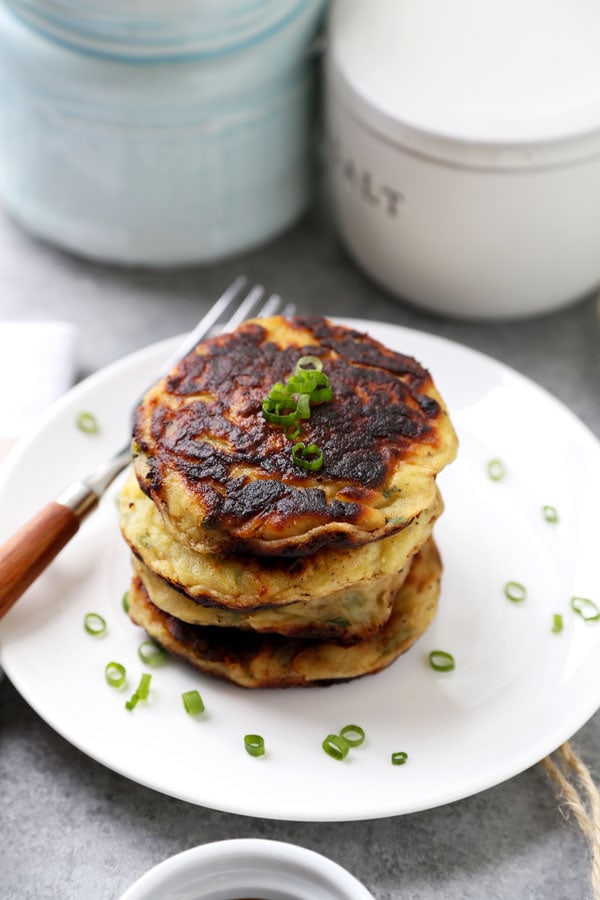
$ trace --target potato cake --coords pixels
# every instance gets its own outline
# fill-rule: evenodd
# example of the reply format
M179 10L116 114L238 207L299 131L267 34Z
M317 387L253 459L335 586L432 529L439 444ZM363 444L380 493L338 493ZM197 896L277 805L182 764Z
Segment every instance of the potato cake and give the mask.
M238 552L270 556L303 556L325 547L357 547L398 532L436 501L435 475L456 455L457 440L442 399L427 370L411 357L394 352L367 335L316 316L274 317L246 322L234 331L202 342L147 394L137 411L134 432L135 469L140 486L157 507L169 532L180 542L205 553ZM285 383L299 360L308 356L317 358L332 387L332 398L311 408L309 419L301 420L302 440L319 448L323 460L318 472L302 468L292 459L292 443L284 430L263 418L263 403L274 384Z
M259 634L234 628L222 628L188 624L158 609L151 601L139 577L133 576L130 592L130 617L168 652L183 659L202 672L248 688L257 688L305 686L340 682L377 672L388 666L413 645L431 623L437 608L442 562L431 538L414 558L407 576L396 597L390 618L384 626L372 636L352 646L343 646L332 642L284 637L273 634Z
M405 576L412 557L429 537L443 506L439 492L432 507L421 512L408 527L397 534L359 547L347 549L325 548L310 555L297 558L255 557L243 554L204 554L180 543L165 529L156 507L141 491L132 472L125 484L120 497L120 521L122 533L137 561L133 564L152 600L159 608L189 623L223 625L306 637L313 636L351 643L362 639L382 625L389 616L393 600Z

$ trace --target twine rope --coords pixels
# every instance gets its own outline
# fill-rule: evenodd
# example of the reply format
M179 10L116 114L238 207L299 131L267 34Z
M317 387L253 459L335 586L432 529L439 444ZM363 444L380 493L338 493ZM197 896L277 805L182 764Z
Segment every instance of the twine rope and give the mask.
M579 757L569 742L566 742L556 750L554 754L543 759L541 763L556 789L558 798L561 802L561 810L566 817L572 812L589 845L591 857L591 884L594 900L600 900L600 796L589 769Z

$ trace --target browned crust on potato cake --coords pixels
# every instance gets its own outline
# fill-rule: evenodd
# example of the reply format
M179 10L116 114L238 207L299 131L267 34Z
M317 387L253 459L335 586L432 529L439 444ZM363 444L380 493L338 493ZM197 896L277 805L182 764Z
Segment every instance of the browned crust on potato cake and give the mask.
M142 458L136 469L141 487L161 509L168 526L171 484L176 483L198 509L203 534L187 535L191 546L297 556L330 544L347 546L390 533L407 523L387 521L380 508L393 475L404 465L429 466L435 475L435 458L443 458L443 464L453 457L455 437L447 422L447 414L427 370L413 359L388 349L367 335L313 316L284 320L279 317L246 323L234 332L207 340L187 356L138 409L133 438ZM306 442L315 442L323 451L324 463L319 473L305 471L292 462L291 445L280 429L265 422L260 407L274 382L285 382L302 355L320 356L333 389L333 400L313 408L310 420L302 424Z

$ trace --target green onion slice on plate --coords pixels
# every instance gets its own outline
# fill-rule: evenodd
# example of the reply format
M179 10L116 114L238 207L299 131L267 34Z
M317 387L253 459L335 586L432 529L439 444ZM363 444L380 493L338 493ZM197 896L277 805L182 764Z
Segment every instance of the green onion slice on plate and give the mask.
M140 700L144 700L148 699L151 680L151 675L147 673L143 673L140 679L140 681L136 690L125 704L126 709L133 710Z
M525 586L519 582L514 581L510 581L505 584L504 591L505 596L513 603L519 603L525 600L527 596L527 590Z
M555 507L551 505L544 505L542 508L543 514L545 521L551 524L555 524L559 522L559 518L558 513Z
M443 650L432 650L428 657L430 666L436 671L443 672L452 671L455 667L455 661L453 655Z
M360 746L365 741L365 733L361 726L350 724L343 727L340 731L340 736L347 742L350 747Z
M125 704L125 708L130 711L134 709L140 699L139 695L135 691L130 698Z
M115 688L119 688L123 686L126 680L126 670L123 665L114 661L110 661L105 668L105 678L109 686Z
M150 686L152 675L144 672L141 676L139 684L136 693L140 700L144 700L148 699Z
M403 765L407 762L408 758L408 754L404 751L398 751L391 754L391 761L392 765L398 766Z
M93 612L88 612L84 618L84 628L87 633L93 636L98 637L104 635L107 630L107 625L105 619L100 614Z
M87 411L82 411L77 416L75 421L78 429L84 433L89 434L96 434L99 430L99 426L96 417L91 413Z
M590 599L585 597L573 596L570 601L570 604L573 611L586 621L590 622L600 619L600 610L596 604Z
M506 469L503 461L498 458L494 458L489 461L487 465L487 471L489 478L493 481L500 481L506 476Z
M557 634L562 632L564 625L563 620L563 616L560 614L553 614L553 621L552 632Z
M164 664L168 658L168 654L158 644L151 640L146 640L138 647L138 654L141 660L146 664L154 667L158 667Z
M263 756L265 753L265 744L264 739L261 735L255 734L248 734L244 736L244 746L249 755L256 757Z
M183 705L186 712L189 716L194 716L204 711L205 707L200 694L197 690L191 690L181 694Z
M349 742L343 736L331 733L322 741L322 747L326 753L336 760L343 760L348 753L350 746Z

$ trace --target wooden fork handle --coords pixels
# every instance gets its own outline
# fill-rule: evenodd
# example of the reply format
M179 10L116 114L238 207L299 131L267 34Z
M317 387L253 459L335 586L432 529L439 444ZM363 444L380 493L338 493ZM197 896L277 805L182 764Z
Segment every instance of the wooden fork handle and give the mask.
M5 543L0 549L0 619L4 616L16 601L45 569L61 550L78 531L81 519L75 510L58 502L51 502L43 508Z

